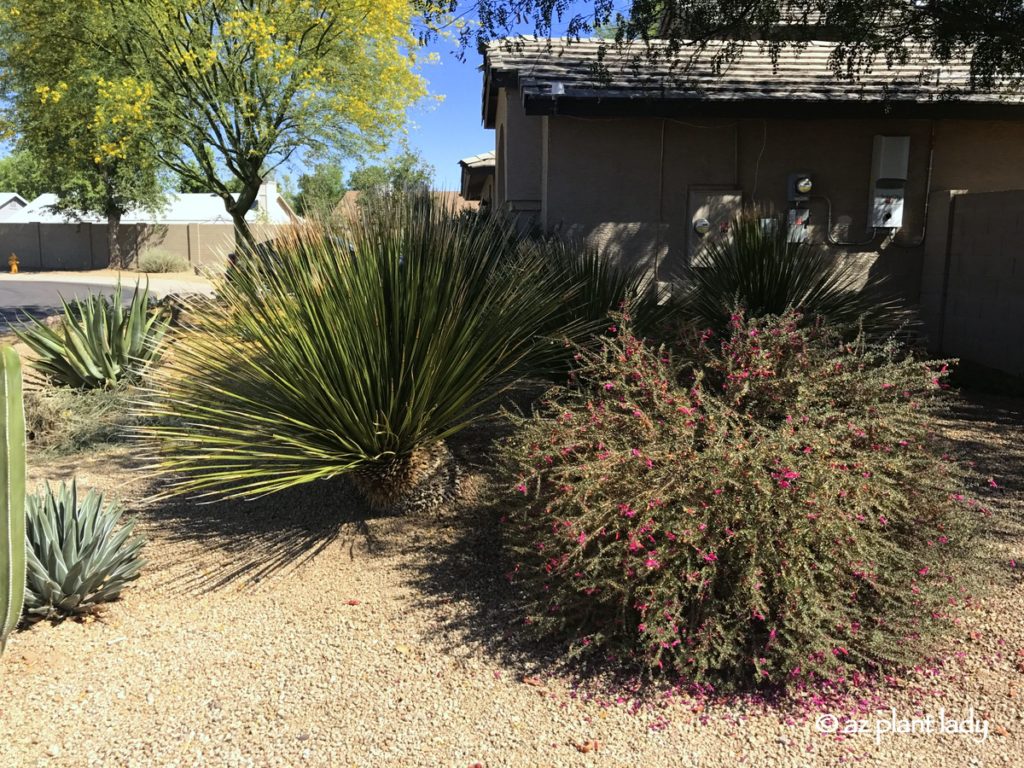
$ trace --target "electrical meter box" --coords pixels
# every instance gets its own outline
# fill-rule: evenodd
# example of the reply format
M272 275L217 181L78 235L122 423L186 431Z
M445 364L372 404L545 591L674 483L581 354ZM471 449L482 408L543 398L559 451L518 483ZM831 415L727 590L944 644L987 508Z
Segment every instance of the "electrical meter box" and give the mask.
M869 204L871 227L897 229L903 226L904 204L909 167L910 149L910 136L883 136L879 135L874 137L870 190L872 195Z
M872 226L878 228L900 228L903 224L905 186L903 182L889 184L883 183L887 180L879 180L875 185L874 195L871 212Z
M709 238L720 238L728 234L732 220L742 212L742 190L690 188L688 196L689 208L688 223L689 221L688 254L691 261L698 252L703 241Z

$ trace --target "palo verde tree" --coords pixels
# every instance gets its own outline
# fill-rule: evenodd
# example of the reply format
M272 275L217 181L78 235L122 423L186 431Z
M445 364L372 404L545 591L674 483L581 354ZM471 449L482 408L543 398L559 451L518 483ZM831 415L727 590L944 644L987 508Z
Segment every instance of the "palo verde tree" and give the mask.
M73 218L95 213L106 218L110 260L112 266L125 266L120 247L119 226L122 214L135 207L157 209L163 202L157 150L160 143L153 111L153 85L124 69L113 59L94 56L92 44L82 44L87 37L109 45L117 31L113 26L96 24L72 4L25 0L0 11L0 83L7 98L6 123L13 128L20 164L25 158L38 191L44 186L59 197L54 209ZM62 38L58 41L53 37L57 30Z
M253 240L244 216L254 203L264 176L294 157L307 154L319 156L382 148L386 138L403 122L406 108L426 92L417 70L418 39L413 33L414 20L439 14L420 0L17 0L8 17L49 15L73 20L73 25L34 23L17 56L10 55L6 67L13 70L23 61L44 61L48 50L64 47L82 51L82 57L126 73L126 92L136 85L146 95L146 114L157 130L150 143L163 166L177 176L179 186L208 189L222 198L241 242ZM70 83L67 62L53 69L53 80Z
M161 153L162 162L180 177L219 195L232 218L239 242L253 242L244 216L252 206L265 175L292 158L304 154L324 156L379 146L403 121L406 108L426 92L417 70L417 41L411 30L416 10L410 0L117 0L102 4L97 12L122 29L114 56L153 87L156 117L179 141Z
M480 24L462 28L460 35L465 43L488 41L532 26L537 35L566 34L571 38L591 35L596 30L614 30L614 44L660 37L669 41L669 49L682 53L701 49L709 40L728 39L737 44L723 48L718 55L728 59L744 47L744 41L771 41L774 49L812 39L835 41L833 63L837 71L852 75L876 62L881 66L906 58L908 42L922 44L937 61L969 60L974 85L989 86L1005 77L1016 87L1024 73L1024 4L1019 0L627 0L626 4L603 0L591 0L569 5L562 0L471 0ZM451 9L463 4L452 2Z

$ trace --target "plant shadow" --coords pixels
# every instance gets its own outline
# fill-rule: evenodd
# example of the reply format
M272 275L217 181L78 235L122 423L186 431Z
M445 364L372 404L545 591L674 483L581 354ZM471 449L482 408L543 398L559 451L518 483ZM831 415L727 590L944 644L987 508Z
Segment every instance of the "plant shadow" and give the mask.
M336 543L349 547L349 557L354 557L357 545L372 552L383 546L367 522L374 518L346 480L329 480L304 485L252 500L223 499L206 502L184 499L174 499L151 503L140 511L140 529L153 540L191 545L159 548L157 570L164 575L162 585L187 593L212 592L236 583L256 584L267 579L299 568Z

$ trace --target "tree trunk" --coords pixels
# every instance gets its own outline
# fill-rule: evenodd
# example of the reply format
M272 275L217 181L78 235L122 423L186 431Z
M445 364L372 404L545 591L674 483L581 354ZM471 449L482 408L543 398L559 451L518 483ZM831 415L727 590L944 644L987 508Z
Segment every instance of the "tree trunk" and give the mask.
M244 185L237 197L227 204L227 211L231 215L234 225L236 251L240 249L251 249L255 244L254 236L245 217L258 196L261 180L257 178Z
M109 267L115 269L122 269L127 266L122 261L122 256L119 237L119 229L122 213L118 210L109 210L107 214L107 233L109 257Z

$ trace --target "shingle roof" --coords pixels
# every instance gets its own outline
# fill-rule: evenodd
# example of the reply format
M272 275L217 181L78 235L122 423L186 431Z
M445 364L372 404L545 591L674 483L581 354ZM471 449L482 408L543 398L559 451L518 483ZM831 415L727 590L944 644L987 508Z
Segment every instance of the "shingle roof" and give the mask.
M731 43L713 40L702 52L684 48L682 54L670 55L664 41L652 41L650 55L641 45L619 48L609 41L526 38L492 41L485 50L485 124L493 126L497 87L504 85L519 86L529 114L553 114L562 106L589 101L592 112L599 101L606 110L628 103L635 107L641 102L696 104L752 108L753 104L856 105L884 106L887 111L896 106L994 105L1024 112L1024 93L1011 90L972 91L968 63L939 64L928 56L926 47L908 47L909 62L888 67L882 59L855 77L837 77L830 62L836 43L817 41L782 49L774 62L764 43L748 42L732 61L722 61Z
M493 167L495 164L495 152L492 150L477 155L461 159L458 164L465 168L472 168Z

